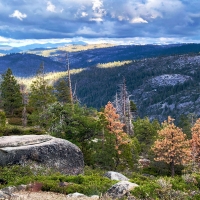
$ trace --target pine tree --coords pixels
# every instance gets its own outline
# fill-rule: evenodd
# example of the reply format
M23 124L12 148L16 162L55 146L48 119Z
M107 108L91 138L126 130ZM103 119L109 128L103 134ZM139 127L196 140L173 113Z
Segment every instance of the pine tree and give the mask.
M42 112L47 108L49 104L54 103L56 100L54 93L53 94L54 89L51 85L50 87L44 77L45 76L44 71L44 67L43 63L42 63L36 77L36 80L33 81L30 88L29 102L29 106L33 108L34 110L33 114L32 115L32 120L36 122L34 123L40 123L40 125L45 124L45 118L44 120L42 115L41 117Z
M5 74L2 75L3 79L0 87L1 93L1 97L3 109L5 110L6 114L13 115L14 110L21 107L22 105L22 96L20 92L20 87L12 73L11 69L9 67Z
M71 103L70 90L67 82L63 79L59 80L57 84L55 86L56 92L56 96L59 102L64 103Z
M168 117L168 120L163 122L163 129L159 130L158 133L158 139L156 140L152 149L157 157L153 158L157 161L163 161L169 164L170 164L171 171L171 175L174 176L175 172L175 165L187 163L190 159L190 155L191 153L189 145L189 141L186 139L186 135L182 132L182 130L174 125L172 117Z
M191 130L192 130L191 149L192 147L192 156L194 163L196 163L200 164L200 118L199 118L194 125Z

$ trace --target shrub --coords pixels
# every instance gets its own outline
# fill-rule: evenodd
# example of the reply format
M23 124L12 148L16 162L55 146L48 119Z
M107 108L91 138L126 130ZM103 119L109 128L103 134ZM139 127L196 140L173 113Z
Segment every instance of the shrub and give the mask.
M22 125L22 119L21 118L11 117L13 118L8 118L8 123L11 125Z
M146 184L142 185L138 186L140 187L133 188L135 189L131 191L131 194L140 199L157 199L158 197L157 193L155 191L159 188L160 190L160 186L156 183L151 181L147 182Z
M177 176L175 177L172 179L171 178L172 188L175 190L185 191L188 190L196 190L197 188L196 183L197 185L197 181L195 184L195 179L193 180L194 181L189 183L187 182L188 180L188 177L186 181L186 178L181 178L185 176L179 177L181 176Z
M3 128L5 127L6 123L6 115L4 111L0 111L0 127Z
M3 136L18 135L23 135L23 132L21 131L22 130L16 127L13 128L6 128L2 130Z

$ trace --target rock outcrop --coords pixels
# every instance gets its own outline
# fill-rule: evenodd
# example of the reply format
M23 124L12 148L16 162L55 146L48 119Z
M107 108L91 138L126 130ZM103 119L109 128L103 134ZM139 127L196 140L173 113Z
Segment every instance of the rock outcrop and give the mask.
M105 196L107 196L111 198L112 199L117 199L125 197L127 197L131 194L129 192L132 190L136 187L138 187L138 185L134 183L128 182L130 181L121 181L117 183L110 188L104 195Z
M0 137L0 166L12 165L17 164L23 164L30 161L37 165L55 169L64 174L74 175L83 173L84 165L83 155L81 151L77 146L66 140L65 140L47 135L26 135L22 136L6 136Z
M112 171L109 171L105 173L104 176L105 176L112 180L124 181L128 181L129 179L127 177L120 173Z

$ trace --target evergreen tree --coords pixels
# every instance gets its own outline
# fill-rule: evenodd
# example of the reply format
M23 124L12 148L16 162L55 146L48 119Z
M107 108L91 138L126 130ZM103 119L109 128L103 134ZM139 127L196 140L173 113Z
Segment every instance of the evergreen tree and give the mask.
M64 103L71 103L70 90L70 89L67 82L63 79L59 80L55 86L56 94L56 96L59 102Z
M191 129L193 124L194 126L194 124L191 120L191 115L184 115L182 114L179 119L178 126L178 127L182 128L183 132L186 134L188 139L191 139Z
M155 120L152 122L151 123L148 117L146 117L142 119L139 118L135 121L133 122L134 126L134 130L135 136L138 140L141 146L141 149L142 153L144 156L149 154L149 149L150 151L151 147L155 141L158 134L157 133L158 130L160 130L160 125L158 121L156 120Z
M21 107L22 105L22 96L20 92L20 87L12 73L11 69L9 67L5 74L2 75L3 79L0 87L1 93L2 106L6 113L6 114L11 115L13 115L14 110Z
M154 159L157 161L163 161L168 164L170 164L171 174L173 177L175 173L175 165L182 164L186 163L186 162L190 161L191 150L190 149L189 142L186 138L186 136L182 131L182 130L174 125L172 117L168 117L168 120L163 122L163 127L162 129L158 131L158 138L155 142L153 147L152 148L156 156Z
M45 80L44 75L44 68L43 64L41 65L36 77L36 80L33 81L30 88L29 102L29 106L33 108L34 110L34 112L32 114L32 120L39 124L42 126L46 124L46 119L41 115L43 111L47 108L48 105L55 102L56 100L54 93L54 88L51 86L49 86L47 81Z

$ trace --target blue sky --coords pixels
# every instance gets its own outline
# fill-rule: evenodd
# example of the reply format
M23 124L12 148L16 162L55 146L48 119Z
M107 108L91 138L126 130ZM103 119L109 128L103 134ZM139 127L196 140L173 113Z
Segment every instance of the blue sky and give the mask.
M137 44L156 43L160 44L190 42L200 42L200 0L0 0L0 44L12 44L16 46L37 42L44 43L51 41L55 43L60 42L67 42L73 40L82 40L89 43L114 42L121 44L125 44L130 43Z

